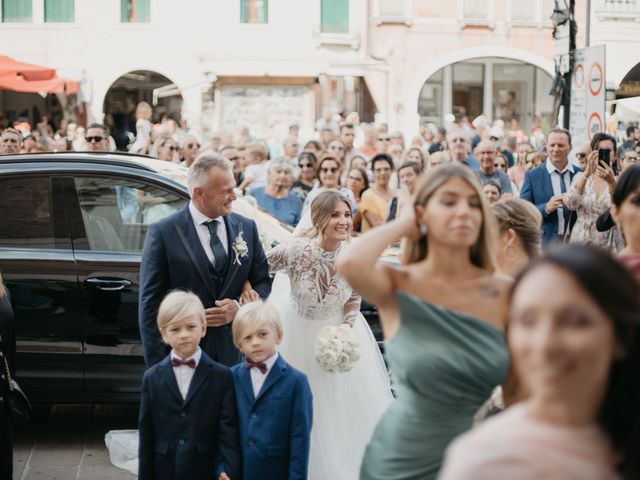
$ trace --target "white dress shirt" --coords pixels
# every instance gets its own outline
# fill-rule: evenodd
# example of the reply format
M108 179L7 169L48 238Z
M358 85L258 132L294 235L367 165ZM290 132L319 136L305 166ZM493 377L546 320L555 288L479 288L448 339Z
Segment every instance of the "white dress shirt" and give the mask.
M250 368L250 373L254 395L257 399L258 394L260 391L270 371L278 357L277 351L276 353L264 361L267 368L266 372L263 374L257 367Z
M566 192L568 192L571 184L571 175L574 171L573 163L568 162L564 169L560 172L549 159L546 160L546 168L550 176L554 196L563 193L561 188L560 177L558 173L563 176L566 188ZM557 235L563 235L565 231L565 221L563 208L557 208L558 222L558 226Z
M217 234L225 250L228 255L228 240L226 228L224 222L223 217L218 217L215 219L211 219L198 210L191 200L188 206L198 237L207 257L211 263L215 266L215 261L212 249L211 250L210 240L211 236L206 222L213 220L217 220Z
M179 365L181 366L173 367L173 369L180 392L183 398L186 399L190 384L193 378L195 372L195 368L192 368L186 365ZM193 359L196 363L196 369L202 355L202 351L199 346L195 353L186 359L185 360ZM171 359L177 358L175 359L183 360L183 359L176 354L173 349L171 352Z

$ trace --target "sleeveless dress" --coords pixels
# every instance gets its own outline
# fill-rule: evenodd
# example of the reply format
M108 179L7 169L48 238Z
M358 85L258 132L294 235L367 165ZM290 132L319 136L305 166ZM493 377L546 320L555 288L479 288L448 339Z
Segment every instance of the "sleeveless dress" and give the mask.
M313 395L313 423L310 449L309 480L352 480L357 479L365 448L378 421L393 399L387 370L374 337L364 317L359 313L360 297L354 294L345 279L336 272L334 261L341 248L333 252L324 251L314 239L292 237L287 244L275 247L267 255L271 272L283 272L276 275L269 300L278 310L282 318L284 331L283 340L278 350L287 361L307 375ZM331 373L321 369L315 361L314 352L316 336L326 325L339 325L344 321L350 322L359 341L361 356L349 372Z
M472 427L474 413L490 396L493 388L504 380L509 366L508 352L503 332L489 323L459 312L431 304L405 292L397 292L400 304L401 324L396 335L386 344L385 355L389 363L397 398L380 421L365 454L360 476L361 480L393 479L398 480L414 479L419 480L435 479L441 466L445 449L454 438Z

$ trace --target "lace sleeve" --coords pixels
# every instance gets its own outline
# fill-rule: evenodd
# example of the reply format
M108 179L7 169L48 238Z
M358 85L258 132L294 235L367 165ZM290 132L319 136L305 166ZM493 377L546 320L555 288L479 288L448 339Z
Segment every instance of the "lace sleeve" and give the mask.
M583 173L578 173L571 184L569 191L565 195L565 199L566 205L569 209L573 210L577 210L580 206L587 195L586 196L587 183L590 181L587 179L583 188L583 192L582 193L578 191L577 186L578 181L582 177Z
M287 244L280 244L270 250L267 254L267 258L269 266L270 273L274 273L288 269L288 265Z
M343 323L347 323L353 326L359 312L360 308L361 300L361 296L354 293L352 294L345 304L344 306Z

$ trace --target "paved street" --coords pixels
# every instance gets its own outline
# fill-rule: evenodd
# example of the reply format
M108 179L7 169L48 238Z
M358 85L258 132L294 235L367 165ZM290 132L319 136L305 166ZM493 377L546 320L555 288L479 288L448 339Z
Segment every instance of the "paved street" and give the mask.
M14 480L121 480L138 478L125 471L115 468L110 463L104 441L105 432L114 429L136 429L137 415L137 405L55 405L51 409L37 408L33 422L19 427L16 436L14 456Z

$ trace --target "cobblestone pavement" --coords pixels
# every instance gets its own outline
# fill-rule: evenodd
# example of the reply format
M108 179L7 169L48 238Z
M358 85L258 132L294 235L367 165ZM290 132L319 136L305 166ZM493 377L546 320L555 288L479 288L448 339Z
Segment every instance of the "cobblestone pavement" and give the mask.
M105 446L104 437L109 430L137 428L137 405L55 405L49 408L37 407L32 420L27 424L18 426L15 433L14 450L14 480L126 480L138 478L128 472L113 467L109 461L108 452Z

